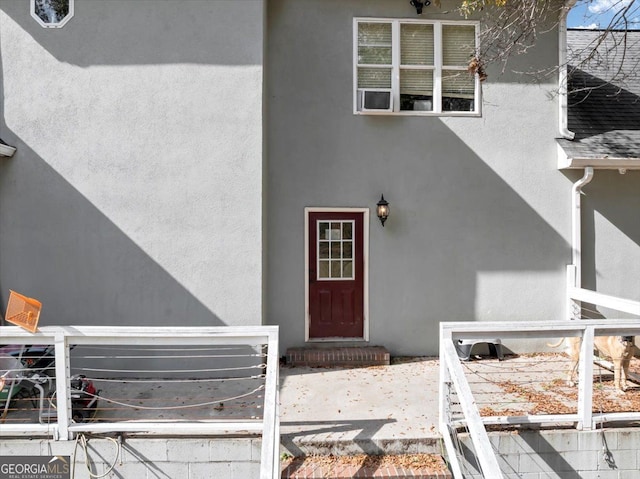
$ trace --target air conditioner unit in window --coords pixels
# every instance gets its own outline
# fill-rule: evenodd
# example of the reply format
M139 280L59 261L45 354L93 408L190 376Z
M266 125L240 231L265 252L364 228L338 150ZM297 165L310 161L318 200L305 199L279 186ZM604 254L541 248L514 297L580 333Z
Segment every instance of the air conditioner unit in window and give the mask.
M386 91L374 90L359 90L360 92L359 110L365 112L388 112L393 111L392 97L390 89Z

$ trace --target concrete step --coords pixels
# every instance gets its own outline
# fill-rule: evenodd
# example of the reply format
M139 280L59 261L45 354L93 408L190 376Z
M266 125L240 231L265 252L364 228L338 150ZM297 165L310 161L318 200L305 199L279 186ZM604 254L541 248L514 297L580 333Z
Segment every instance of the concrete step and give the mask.
M361 455L347 457L325 456L310 456L283 460L281 479L303 479L320 478L343 479L351 478L386 479L416 478L421 479L451 479L452 475L441 456L437 455L409 455L387 456L366 456Z
M383 346L351 346L349 347L311 347L289 348L286 352L285 360L287 365L291 366L310 367L333 367L337 366L346 367L362 367L390 365L390 354Z
M343 439L336 437L339 433L334 435L324 432L329 426L316 425L316 434L289 434L284 430L281 439L283 448L287 453L297 456L351 456L355 454L365 454L373 456L380 455L402 455L422 453L429 454L439 454L442 450L441 437L434 435L430 437L406 437L402 436L393 438L381 439L366 437L375 426L375 422L369 421L367 425L363 423L362 437L351 438L347 437ZM345 421L344 425L349 428L349 423Z

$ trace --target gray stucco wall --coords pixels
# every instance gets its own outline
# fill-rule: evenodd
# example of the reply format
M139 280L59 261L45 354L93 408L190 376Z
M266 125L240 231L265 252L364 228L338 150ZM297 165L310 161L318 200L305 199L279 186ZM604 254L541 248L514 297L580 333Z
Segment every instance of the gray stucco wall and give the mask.
M29 1L1 1L0 6L0 137L19 149L13 158L0 160L0 289L4 306L9 288L43 301L41 325L64 324L206 325L242 325L262 323L263 244L263 140L262 136L264 15L264 0L231 0L75 2L75 16L61 29L43 29L29 15Z
M563 172L556 170L558 124L557 75L536 78L491 70L483 88L483 112L481 118L357 116L352 113L352 17L417 17L408 2L346 0L342 2L275 0L268 3L268 207L269 226L268 321L281 326L281 348L304 344L304 207L369 207L371 212L369 269L370 343L384 345L395 355L435 355L438 350L438 325L439 321L555 320L564 318L565 266L571 262L570 190L582 172ZM605 292L640 300L640 278L636 270L625 275L625 261L638 262L640 235L637 223L639 173L599 173L585 192L589 207L585 207L587 230L586 261L593 260L595 268L585 268L585 284L596 285ZM540 35L538 45L524 58L515 58L509 66L514 70L552 68L558 61L557 31ZM375 215L375 205L381 194L391 203L391 215L383 230ZM425 10L424 17L455 18L433 6ZM443 2L442 10L452 10L453 3Z
M4 304L9 288L37 298L45 304L41 324L258 324L265 310L267 322L281 325L281 350L304 343L304 207L371 207L369 275L370 343L386 345L393 354L437 354L439 320L560 319L564 312L565 265L570 262L570 188L581 173L556 170L557 103L555 75L536 79L493 71L483 86L482 118L369 117L352 115L352 22L353 16L416 17L409 3L383 0L288 0L198 1L77 2L74 18L62 29L42 29L29 15L28 2L0 0L0 137L19 148L13 159L0 159L0 295ZM639 172L597 172L584 197L584 284L599 291L640 300ZM538 47L511 63L514 70L554 66L557 60L557 34L541 34ZM381 193L391 202L392 214L384 229L373 215ZM431 5L424 14L450 18ZM454 3L444 1L442 10L452 10Z

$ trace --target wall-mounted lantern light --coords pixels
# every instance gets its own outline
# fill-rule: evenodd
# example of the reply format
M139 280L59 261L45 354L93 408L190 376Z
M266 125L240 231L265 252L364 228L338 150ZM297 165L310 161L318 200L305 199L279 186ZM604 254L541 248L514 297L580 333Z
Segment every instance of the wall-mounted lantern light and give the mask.
M381 195L381 198L377 204L377 215L380 220L383 227L384 227L384 224L387 219L389 215L390 210L389 207L389 203L385 200L383 195Z
M423 7L429 6L432 2L429 0L410 0L410 4L416 8L416 11L418 15L422 14Z

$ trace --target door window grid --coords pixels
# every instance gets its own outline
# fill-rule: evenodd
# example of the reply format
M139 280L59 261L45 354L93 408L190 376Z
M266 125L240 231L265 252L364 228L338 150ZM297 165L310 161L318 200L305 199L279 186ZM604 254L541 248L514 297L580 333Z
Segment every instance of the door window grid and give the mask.
M337 220L335 221L317 221L317 273L317 280L354 280L353 266L354 225L354 220Z

